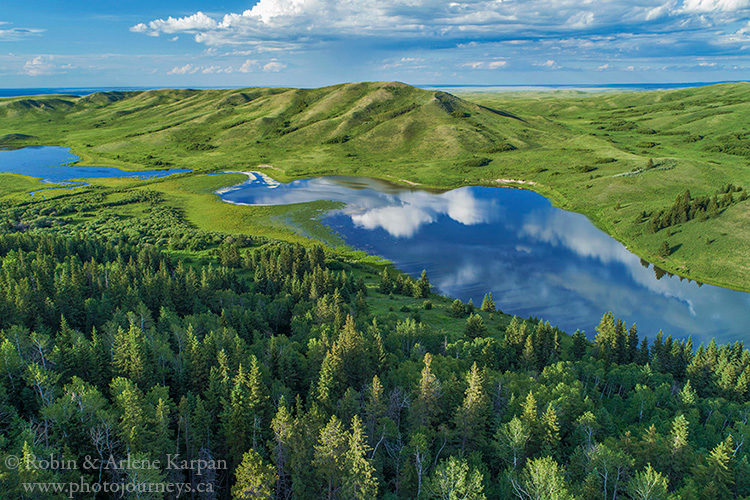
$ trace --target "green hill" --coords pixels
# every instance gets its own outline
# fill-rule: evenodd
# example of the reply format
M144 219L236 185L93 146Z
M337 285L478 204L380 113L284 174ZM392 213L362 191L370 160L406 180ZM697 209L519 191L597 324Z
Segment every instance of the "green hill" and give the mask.
M233 167L253 166L264 161L299 163L301 154L307 167L337 162L359 163L353 157L373 163L382 161L403 163L432 162L477 164L490 161L485 156L526 146L520 137L521 121L505 114L461 99L446 93L417 89L400 82L346 84L317 89L169 90L97 93L82 98L54 96L0 100L0 130L33 131L38 138L28 141L57 143L62 136L66 145L84 146L83 155L87 160L129 163L134 168L151 164L177 164L202 169L213 168L217 165Z
M667 270L690 278L740 289L750 289L750 203L738 196L706 217L702 211L666 222L665 216L688 189L693 200L705 200L716 194L723 196L728 185L750 190L750 83L733 83L670 91L628 92L463 93L456 96L443 92L420 89L396 82L342 84L318 89L257 88L222 90L167 89L138 92L109 92L80 97L60 95L0 99L0 145L6 147L41 144L70 146L86 165L103 164L133 169L179 166L203 172L225 169L255 169L261 164L280 180L327 174L364 175L440 188L472 184L521 186L539 191L561 207L586 214L596 225L626 244L637 254Z

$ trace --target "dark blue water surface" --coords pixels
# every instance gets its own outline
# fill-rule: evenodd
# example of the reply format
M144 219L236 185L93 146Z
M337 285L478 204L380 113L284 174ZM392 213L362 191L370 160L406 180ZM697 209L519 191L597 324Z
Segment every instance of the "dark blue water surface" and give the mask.
M390 260L414 277L425 268L433 284L443 293L466 301L470 298L478 305L486 292L491 291L499 309L525 317L532 315L544 318L570 332L579 328L592 335L603 313L611 311L628 322L637 324L640 334L653 338L660 328L676 337L692 336L696 343L715 337L720 342L750 339L750 294L698 283L657 272L618 242L593 226L585 216L556 208L545 198L533 192L507 188L467 187L439 193L407 188L368 178L324 177L281 184L262 174L251 174L247 182L218 192L229 203L275 205L321 200L343 201L345 208L331 212L321 220L336 232L351 246Z
M68 148L53 146L46 146L42 147L29 147L13 150L0 150L0 173L16 173L40 179L45 182L73 187L81 187L86 182L73 182L85 179L124 177L146 179L146 178L166 176L175 173L190 172L186 169L175 169L144 171L127 171L112 167L80 166L71 165L71 163L78 161L78 157L71 153Z

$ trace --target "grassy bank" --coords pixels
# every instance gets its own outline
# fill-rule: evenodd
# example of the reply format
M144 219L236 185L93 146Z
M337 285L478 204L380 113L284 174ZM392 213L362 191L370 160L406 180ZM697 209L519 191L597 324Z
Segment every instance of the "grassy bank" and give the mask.
M365 175L443 189L472 184L503 185L498 179L533 181L519 186L539 191L561 207L585 214L599 227L627 245L635 253L669 271L701 281L746 290L750 288L750 202L738 200L707 220L697 218L652 232L648 230L648 218L670 207L687 188L693 197L711 195L729 183L750 189L750 132L747 125L750 108L750 84L728 84L672 91L591 94L561 93L467 93L458 97L393 83L365 83L314 89L173 90L96 94L82 98L59 96L0 99L0 146L13 147L34 144L66 144L87 164L104 164L130 169L189 167L201 172L260 168L279 181L325 174ZM286 207L240 207L223 204L211 192L231 179L198 175L185 175L153 182L127 184L131 190L147 184L198 227L229 233L247 233L296 241L308 236L330 239L315 223L292 235L285 221L307 222L324 204Z

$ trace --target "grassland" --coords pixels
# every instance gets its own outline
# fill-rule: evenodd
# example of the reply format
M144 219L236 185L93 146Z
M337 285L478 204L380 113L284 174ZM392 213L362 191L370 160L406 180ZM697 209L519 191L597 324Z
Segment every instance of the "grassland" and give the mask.
M750 290L750 202L736 203L711 220L694 220L650 234L638 215L667 208L687 188L693 196L709 195L729 182L750 189L750 84L727 84L671 91L591 94L565 93L468 93L455 96L394 83L359 83L315 89L171 90L94 94L85 97L57 96L0 99L0 148L39 144L69 145L85 164L104 164L129 169L149 169L175 166L195 169L197 173L145 183L130 182L128 189L156 189L198 227L299 240L306 234L325 238L314 223L300 234L292 234L286 221L303 222L326 204L285 207L237 207L221 203L211 192L233 178L199 175L204 172L261 168L279 180L327 174L364 175L440 188L474 184L501 185L498 179L515 179L535 182L518 186L534 189L564 208L586 214L599 227L626 244L633 252L665 269L694 279L739 289ZM667 240L673 252L665 257L659 255L659 247Z

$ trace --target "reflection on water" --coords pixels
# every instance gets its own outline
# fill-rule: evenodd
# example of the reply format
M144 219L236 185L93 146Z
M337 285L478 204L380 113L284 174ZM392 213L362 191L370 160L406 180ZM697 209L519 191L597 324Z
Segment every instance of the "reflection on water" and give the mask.
M75 180L82 179L125 177L142 179L154 177L162 177L170 174L191 171L184 169L175 169L144 171L126 171L111 167L76 166L70 164L80 159L71 153L68 148L52 146L43 147L29 147L13 150L0 150L0 173L14 173L39 178L44 182L62 185L71 188L83 186L86 182L74 182Z
M723 342L747 339L750 316L750 294L697 283L667 275L658 280L653 266L644 267L641 260L621 244L593 226L584 216L555 208L543 197L533 192L501 188L467 187L440 193L406 188L367 178L326 177L281 184L261 174L252 174L246 183L223 190L220 194L225 201L244 204L286 204L322 200L343 201L347 206L330 213L322 221L335 230L352 246L389 259L406 272L417 276L425 267L434 285L445 294L478 303L486 291L492 291L501 310L522 316L534 315L545 318L569 331L582 328L591 336L602 314L611 310L628 322L637 324L641 334L653 337L659 329L677 336L692 335L696 343L714 337Z

